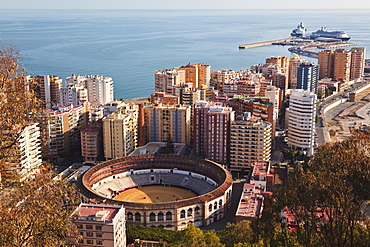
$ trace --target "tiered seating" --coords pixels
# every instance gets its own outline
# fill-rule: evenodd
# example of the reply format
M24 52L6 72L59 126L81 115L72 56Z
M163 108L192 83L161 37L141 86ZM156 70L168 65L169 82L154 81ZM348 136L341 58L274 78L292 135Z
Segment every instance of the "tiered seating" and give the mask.
M181 186L182 181L185 179L185 175L179 174L170 173L166 174L160 174L160 179L162 179L162 183L165 184L180 186Z
M121 186L122 189L127 188L129 188L137 186L137 184L133 181L131 177L130 176L128 177L121 177L118 179L116 179L120 182Z
M150 181L150 175L148 174L133 174L130 176L134 184L139 185L148 185L153 183L155 181Z
M195 178L193 177L189 177L189 179L186 185L186 187L187 187L195 191L199 194L203 194L208 192L214 189L216 187L211 185L204 180Z

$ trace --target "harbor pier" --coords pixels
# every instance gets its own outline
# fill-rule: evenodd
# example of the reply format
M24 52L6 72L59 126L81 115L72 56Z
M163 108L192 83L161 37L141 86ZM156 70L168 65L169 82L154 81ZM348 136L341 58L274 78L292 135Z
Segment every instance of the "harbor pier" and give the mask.
M252 43L242 44L239 45L239 49L248 49L263 46L272 45L274 43L284 42L288 42L290 41L292 37L290 35L289 37L280 39L272 40L268 41L264 41Z

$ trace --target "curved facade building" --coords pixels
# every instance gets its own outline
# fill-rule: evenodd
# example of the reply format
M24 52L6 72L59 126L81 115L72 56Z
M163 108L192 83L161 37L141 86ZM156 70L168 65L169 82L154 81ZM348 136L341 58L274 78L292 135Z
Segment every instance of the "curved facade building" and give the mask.
M288 146L295 149L305 151L308 155L312 155L314 151L315 141L315 128L316 106L316 96L314 93L304 90L295 90L291 92L289 104L288 123Z
M232 178L230 173L220 165L212 161L185 156L172 155L146 154L121 158L104 162L93 167L80 177L77 184L82 200L85 202L101 203L113 205L123 205L126 209L126 219L128 224L132 224L176 230L183 230L190 222L199 227L208 225L224 217L226 212L231 205L232 189ZM181 200L157 203L139 203L114 200L113 197L121 192L132 188L151 185L159 185L166 186L162 189L170 190L171 186L184 188L193 191L197 196Z

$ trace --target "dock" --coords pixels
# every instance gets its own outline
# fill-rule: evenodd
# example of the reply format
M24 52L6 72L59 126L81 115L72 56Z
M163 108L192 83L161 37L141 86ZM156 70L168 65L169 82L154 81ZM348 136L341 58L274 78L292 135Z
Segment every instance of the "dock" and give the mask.
M264 41L252 43L242 44L239 45L239 49L248 49L263 46L272 45L274 43L289 42L291 38L291 36L288 36L290 37L279 39L267 41Z

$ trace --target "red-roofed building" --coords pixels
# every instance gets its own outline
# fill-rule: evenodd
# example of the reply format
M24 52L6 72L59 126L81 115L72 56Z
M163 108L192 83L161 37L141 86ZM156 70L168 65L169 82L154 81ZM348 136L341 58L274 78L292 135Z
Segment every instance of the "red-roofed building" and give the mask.
M237 210L235 217L236 223L246 220L254 220L260 217L262 212L263 208L264 195L270 195L270 193L266 193L266 185L273 185L273 176L270 172L270 165L268 161L257 161L252 165L250 173L250 180L248 184L248 182L244 183L242 193Z
M78 247L93 246L116 247L126 247L125 218L125 209L120 206L105 205L85 204L80 204L80 205L73 214L73 222L76 226L79 234L82 238L74 245ZM73 240L69 239L70 243Z

